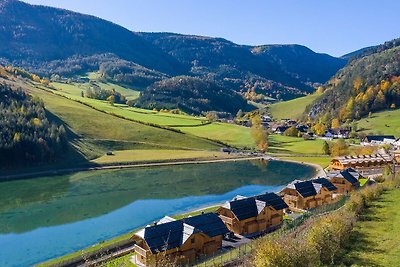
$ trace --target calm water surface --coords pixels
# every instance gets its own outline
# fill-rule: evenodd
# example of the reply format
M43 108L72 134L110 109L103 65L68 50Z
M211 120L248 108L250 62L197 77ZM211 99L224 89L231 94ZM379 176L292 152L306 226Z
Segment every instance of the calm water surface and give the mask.
M175 214L206 206L223 202L232 198L238 194L248 196L268 191L277 191L284 185L294 179L306 179L316 174L312 167L292 163L275 161L263 162L257 160L236 162L159 167L123 170L85 172L68 175L0 183L0 266L27 266L69 253L128 232L154 221L166 215Z

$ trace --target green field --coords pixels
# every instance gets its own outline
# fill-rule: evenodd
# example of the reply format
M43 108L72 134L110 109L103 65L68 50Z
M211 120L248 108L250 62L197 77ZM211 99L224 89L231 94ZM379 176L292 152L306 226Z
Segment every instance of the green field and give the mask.
M393 135L400 138L400 109L396 110L385 111L381 112L372 114L372 118L364 118L359 121L358 126L359 130L361 130L366 133L374 133L378 134L379 133L387 135Z
M55 93L66 97L70 99L84 103L96 109L132 120L169 127L188 126L196 126L205 124L208 121L202 117L196 117L178 114L173 114L165 112L160 112L125 106L127 105L112 105L106 101L102 101L81 96L81 90L77 85L63 84L63 90L52 91Z
M230 124L222 123L214 123L206 125L197 127L178 127L178 129L186 133L188 133L213 140L217 140L236 147L241 147L254 148L255 144L253 139L251 135L251 129L247 127Z
M161 149L153 150L150 149L142 150L138 149L134 150L113 151L114 155L110 156L105 155L92 161L99 164L106 164L122 162L150 162L167 161L176 160L199 159L224 159L229 158L229 155L225 153L214 151L207 151L185 150L159 150Z
M356 224L354 232L349 243L350 252L344 257L343 262L346 266L354 265L355 266L399 266L400 260L400 189L386 191L379 200L374 202L370 208L360 218Z
M50 85L58 90L66 92L80 97L83 90L84 94L89 86L89 83L66 83L54 82ZM98 82L95 83L101 88L105 90L110 90L114 89L118 92L125 96L128 100L133 99L135 99L139 97L140 92L136 90L112 83Z
M269 111L270 111L273 118L278 119L290 118L291 119L297 119L302 115L305 110L306 107L323 94L312 94L307 96L306 96L287 101L277 103L269 105Z
M269 136L269 147L268 152L275 154L299 154L320 155L324 152L322 150L324 140L319 139L313 140L305 140L301 138L295 137L291 137L280 135L273 134Z
M97 111L85 105L79 103L51 93L41 89L30 88L31 93L38 96L44 100L47 109L63 121L81 138L96 139L103 139L119 141L127 141L148 144L152 146L167 146L175 148L213 150L219 149L219 146L209 141L190 135L178 133L171 131L141 124L130 121Z

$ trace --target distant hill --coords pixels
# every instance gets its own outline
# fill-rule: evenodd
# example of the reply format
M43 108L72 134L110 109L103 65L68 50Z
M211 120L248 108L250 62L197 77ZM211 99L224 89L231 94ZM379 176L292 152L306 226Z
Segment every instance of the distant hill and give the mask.
M297 45L281 45L247 46L236 44L221 38L217 38L169 33L141 33L141 36L173 57L190 70L191 75L210 76L222 81L228 86L237 90L249 83L252 87L257 82L264 82L263 90L257 91L275 98L280 96L281 99L291 99L314 91L312 84L325 82L347 63L347 60L333 57L325 54L318 54L303 46Z
M23 67L31 66L33 71L36 66L46 65L55 60L64 60L78 55L83 56L91 56L96 54L111 53L123 59L135 62L146 67L160 70L160 71L173 74L177 71L181 71L181 67L175 60L134 33L122 27L110 22L91 16L60 9L42 6L36 6L15 0L0 0L0 7L0 52L0 57Z
M335 75L325 86L326 89L323 95L315 101L308 111L308 114L313 118L318 118L326 114L330 114L330 117L337 117L342 121L358 119L372 112L388 109L397 109L400 105L400 39L398 39L379 46L366 50ZM365 56L360 55L365 54Z
M246 101L237 93L230 91L228 91L212 81L201 79L196 77L182 76L178 76L155 83L142 92L140 98L136 101L136 105L140 107L150 109L154 108L161 109L179 109L190 114L200 114L204 111L212 111L234 113L240 109L244 110L248 109Z
M133 32L115 24L96 17L65 10L42 6L37 6L14 0L0 0L0 64L17 66L39 75L49 77L55 74L68 77L93 71L99 71L102 79L138 87L143 89L159 81L181 75L198 77L207 81L213 80L230 95L231 90L238 92L247 100L263 102L271 99L288 100L314 92L315 84L324 83L347 63L346 59L332 57L328 55L316 53L303 46L295 45L279 45L251 46L239 45L224 39L168 33L143 33Z

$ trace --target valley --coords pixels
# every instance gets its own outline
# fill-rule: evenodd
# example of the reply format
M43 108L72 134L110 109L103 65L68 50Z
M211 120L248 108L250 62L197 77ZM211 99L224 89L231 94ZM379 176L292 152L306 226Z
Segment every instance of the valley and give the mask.
M328 8L327 3L288 5L277 20L266 6L277 4L257 2L260 7L247 14L245 4L232 5L225 0L209 6L204 3L168 3L168 10L159 10L165 3L153 4L140 14L136 12L149 3L112 3L120 9L116 15L107 0L89 6L95 15L108 4L107 15L125 26L95 16L81 13L83 3L73 2L76 11L42 5L44 0L0 0L0 217L0 267L142 266L252 266L261 267L362 265L391 266L397 261L393 227L399 224L399 215L394 210L399 202L400 168L400 39L380 40L372 22L364 19L377 13L360 12L349 4L350 17L344 9L342 21L327 20L337 8ZM369 25L367 35L358 24L359 36L340 23L355 24L355 19ZM184 34L171 32L173 22L187 18L178 25ZM390 27L381 25L378 31L389 31ZM167 12L169 19L157 27ZM136 27L146 21L146 31ZM374 43L365 43L368 36ZM395 15L385 17L389 22Z

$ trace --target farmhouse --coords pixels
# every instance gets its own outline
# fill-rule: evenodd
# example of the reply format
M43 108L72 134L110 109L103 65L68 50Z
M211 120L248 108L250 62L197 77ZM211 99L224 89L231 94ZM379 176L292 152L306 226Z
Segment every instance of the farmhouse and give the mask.
M290 209L295 210L306 210L310 209L315 208L322 205L332 203L333 201L333 192L337 189L330 181L325 178L319 178L305 181L296 180L286 186L281 192L283 199Z
M343 194L347 194L352 191L361 186L360 185L359 178L363 178L358 172L351 168L350 168L340 171L332 171L327 174L327 177L329 180L337 189L334 193Z
M211 254L221 249L223 236L230 232L216 213L208 213L192 217L187 218L180 220L175 220L172 218L166 217L155 224L147 227L135 233L132 239L136 240L135 249L135 262L139 265L151 265L164 260L168 260L168 262L176 262L182 264L186 264L195 260L198 256Z
M280 197L274 193L267 193L250 198L239 196L228 202L218 209L217 212L229 230L237 234L242 234L247 235L264 232L276 227L280 226L283 220L283 209L289 208Z
M396 140L396 138L392 135L380 135L374 136L370 135L368 136L367 136L362 140L361 145L367 146L370 145L378 145L393 144Z
M330 166L331 170L344 170L348 168L353 168L355 169L360 168L383 167L388 164L392 163L393 160L391 156L387 154L375 154L371 155L367 155L349 156L337 157L332 160Z

